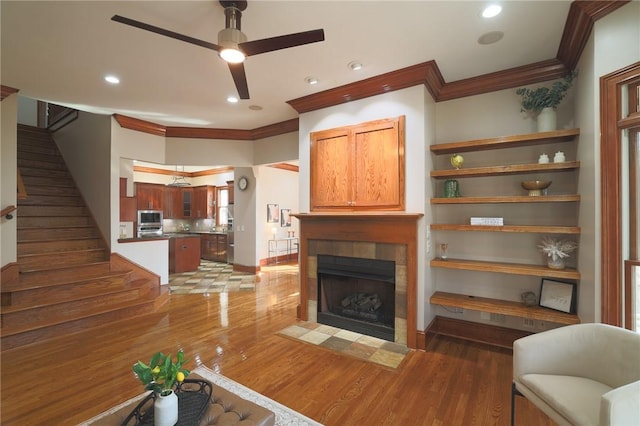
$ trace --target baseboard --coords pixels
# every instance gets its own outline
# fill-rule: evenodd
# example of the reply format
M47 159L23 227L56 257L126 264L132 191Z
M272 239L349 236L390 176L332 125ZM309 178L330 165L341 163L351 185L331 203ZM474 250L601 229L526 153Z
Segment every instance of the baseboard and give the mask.
M424 343L426 348L434 335L443 335L504 348L511 349L515 340L534 333L521 330L513 329L486 324L462 320L436 316L426 329L424 334L425 338Z
M277 256L277 259L275 256L266 258L260 260L260 266L273 266L279 264L298 263L298 253L292 253L290 254L285 254Z
M234 263L233 266L233 271L235 272L239 272L253 274L258 274L261 270L260 266L250 266Z

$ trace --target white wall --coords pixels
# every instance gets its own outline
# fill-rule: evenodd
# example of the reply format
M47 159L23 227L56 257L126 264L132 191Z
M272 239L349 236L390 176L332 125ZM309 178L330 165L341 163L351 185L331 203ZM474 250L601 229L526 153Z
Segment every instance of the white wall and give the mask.
M427 100L430 96L423 85L408 88L307 113L300 114L299 137L299 206L300 212L310 212L310 149L309 134L316 131L340 127L380 119L405 115L406 119L405 145L406 173L406 211L413 213L425 213L426 201L426 184L431 165L426 163L426 138L432 136L432 130L425 128L431 122L429 108L431 101ZM430 295L426 293L425 276L427 270L425 237L426 233L426 221L424 217L418 221L418 242L417 301L425 301L417 305L417 326L419 330L424 330L429 313L428 299Z
M600 93L599 80L603 76L640 60L640 2L631 2L596 22L591 36L578 64L580 75L577 81L577 99L575 111L577 125L581 128L579 151L579 158L581 162L579 189L582 197L580 205L581 247L579 255L579 262L582 279L580 284L579 305L580 318L584 322L599 322L601 318L601 213L600 162Z
M262 165L288 161L298 161L298 131L259 140L254 142L254 165Z
M109 244L110 240L111 228L117 231L118 227L112 228L110 220L111 202L109 195L111 190L110 175L111 165L106 161L110 156L111 137L109 116L80 112L78 119L54 133L53 137L74 179L76 184L95 220L98 227Z
M234 205L234 240L235 244L234 259L234 264L250 267L255 267L259 265L259 256L260 250L256 226L259 207L257 203L257 198L260 191L265 190L258 188L257 180L259 177L259 167L235 167L235 174ZM246 191L240 191L237 186L237 180L242 176L247 177L249 183ZM268 192L274 190L274 188L267 188Z
M0 187L0 210L12 205L17 207L17 160L17 123L18 97L16 93L5 98L0 104L0 117L1 121L0 138L0 174L1 178ZM17 211L13 211L13 219L7 220L4 216L0 217L0 268L17 261Z
M21 96L18 96L18 123L33 126L38 126L37 111L37 101L33 99Z
M253 148L255 141L229 140L195 139L179 138L166 138L166 164L193 165L220 165L243 166L252 166L254 153Z
M291 217L291 227L282 227L280 221L280 216L278 223L267 223L267 204L277 204L280 209L289 209L291 213L298 213L298 173L274 168L272 167L263 166L258 168L258 180L256 225L255 226L257 238L256 242L258 259L264 259L268 258L268 240L274 239L273 229L276 229L276 239L288 238L287 231L294 231L296 236L299 237L299 224L296 218ZM284 244L279 247L284 248Z

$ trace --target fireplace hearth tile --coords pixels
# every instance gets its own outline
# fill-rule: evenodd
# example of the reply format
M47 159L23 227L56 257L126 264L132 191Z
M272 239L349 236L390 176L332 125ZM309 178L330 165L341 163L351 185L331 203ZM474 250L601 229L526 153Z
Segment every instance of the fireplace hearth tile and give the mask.
M411 350L405 345L395 343L326 325L301 321L278 332L281 336L298 340L307 344L312 344L350 356L391 368L398 368L405 357Z

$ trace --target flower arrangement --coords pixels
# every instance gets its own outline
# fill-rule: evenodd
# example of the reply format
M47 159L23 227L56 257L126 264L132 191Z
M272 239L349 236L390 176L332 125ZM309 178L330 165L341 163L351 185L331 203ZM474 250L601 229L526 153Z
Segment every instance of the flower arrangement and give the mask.
M561 259L568 257L570 253L574 251L578 247L576 243L572 241L568 240L558 240L546 237L542 239L540 246L538 244L538 248L555 262Z
M521 108L521 112L531 112L535 114L539 113L542 109L550 107L555 109L565 97L566 93L571 86L573 81L577 76L577 72L575 71L562 78L562 80L554 82L550 87L541 87L534 90L526 88L520 88L516 90L516 94L522 97Z
M182 382L190 371L181 367L185 364L183 351L178 351L175 363L173 362L171 354L167 355L161 352L154 353L148 366L140 360L133 366L133 370L141 382L145 385L145 389L153 391L161 395L168 395L176 382Z

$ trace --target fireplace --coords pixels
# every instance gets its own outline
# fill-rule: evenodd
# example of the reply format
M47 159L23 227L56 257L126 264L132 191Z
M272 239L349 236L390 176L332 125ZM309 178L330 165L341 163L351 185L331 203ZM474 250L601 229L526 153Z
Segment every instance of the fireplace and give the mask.
M317 316L316 322L376 337L393 342L395 337L395 261L319 254L317 260L318 293Z
M393 337L393 342L412 348L416 348L418 333L416 329L417 248L418 222L422 214L398 212L361 212L357 214L350 212L315 212L293 214L300 222L300 301L297 317L303 321L317 322L319 297L318 256L329 255L390 261L395 264L394 273L395 279Z

